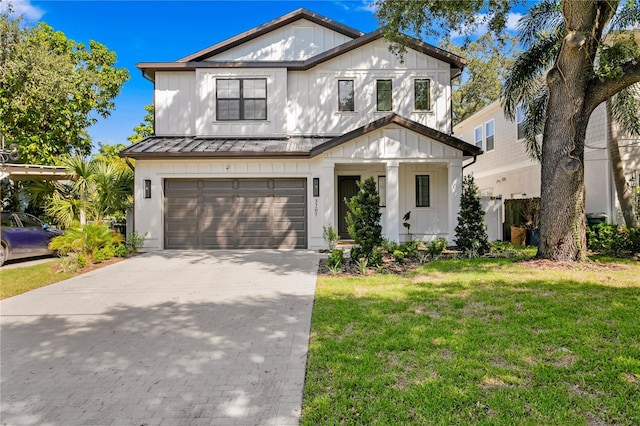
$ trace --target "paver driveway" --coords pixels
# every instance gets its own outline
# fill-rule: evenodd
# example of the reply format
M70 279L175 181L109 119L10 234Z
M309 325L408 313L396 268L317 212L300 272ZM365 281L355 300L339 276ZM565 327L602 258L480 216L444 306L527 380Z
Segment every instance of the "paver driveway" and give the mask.
M1 314L1 425L289 425L298 423L318 259L318 255L309 251L169 251L145 254L89 273L0 302Z

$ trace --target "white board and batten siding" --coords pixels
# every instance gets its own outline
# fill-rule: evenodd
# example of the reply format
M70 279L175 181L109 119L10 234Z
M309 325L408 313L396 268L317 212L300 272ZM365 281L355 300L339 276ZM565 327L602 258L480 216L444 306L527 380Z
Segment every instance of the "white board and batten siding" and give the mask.
M392 83L392 111L404 117L446 133L450 133L450 65L446 63L408 48L403 62L388 50L388 44L383 40L377 40L321 64L307 71L289 71L287 93L287 130L289 134L328 134L337 135L366 124L390 113L376 111L376 79L390 79ZM342 79L354 80L355 112L338 112L338 81ZM414 83L415 79L430 79L431 109L427 111L414 111Z
M159 72L156 74L155 85L154 103L155 109L155 131L156 135L168 136L175 136L196 135L196 129L195 125L197 109L196 97L195 74L191 72Z
M305 60L350 41L352 38L304 19L295 22L251 40L207 59L211 61L290 61Z

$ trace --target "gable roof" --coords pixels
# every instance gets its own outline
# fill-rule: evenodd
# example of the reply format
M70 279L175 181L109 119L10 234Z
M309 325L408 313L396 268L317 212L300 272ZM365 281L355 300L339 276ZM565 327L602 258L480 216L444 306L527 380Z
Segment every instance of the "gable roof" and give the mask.
M296 10L271 21L223 41L213 46L204 49L178 60L177 62L198 62L242 44L282 27L299 20L304 19L337 32L353 39L364 35L364 33L328 18L303 8Z
M199 68L285 68L291 71L305 71L329 60L362 46L382 38L383 34L381 29L365 34L304 9L300 9L264 25L253 29L208 48L183 58L175 62L142 62L135 65L145 76L153 80L157 71L193 71ZM316 23L335 30L327 25L338 25L353 32L349 36L354 39L305 60L293 61L204 61L208 58L299 19L306 19L313 20L309 17L314 18ZM463 58L447 51L406 35L407 47L442 61L450 65L451 78L458 76L468 62Z
M464 156L474 156L484 153L481 149L459 139L395 114L391 114L337 137L302 136L277 138L244 138L230 137L224 138L184 136L156 136L147 138L124 149L119 155L125 157L148 159L155 159L178 158L182 159L205 158L313 158L327 151L391 124L395 124L410 130L448 146L461 150Z

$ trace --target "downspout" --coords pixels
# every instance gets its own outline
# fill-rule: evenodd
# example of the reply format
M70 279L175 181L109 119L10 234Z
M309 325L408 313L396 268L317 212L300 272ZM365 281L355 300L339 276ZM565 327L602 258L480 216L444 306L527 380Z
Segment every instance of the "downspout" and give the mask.
M464 169L476 163L477 159L477 155L474 155L473 158L472 162L471 162L467 164L462 166L462 171L464 174Z

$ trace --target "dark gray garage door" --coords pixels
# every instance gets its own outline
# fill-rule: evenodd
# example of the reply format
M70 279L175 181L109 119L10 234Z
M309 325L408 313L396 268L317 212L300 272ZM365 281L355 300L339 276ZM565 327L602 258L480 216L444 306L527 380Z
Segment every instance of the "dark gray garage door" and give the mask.
M164 210L165 248L170 249L264 248L307 248L306 217L306 179L165 179Z

